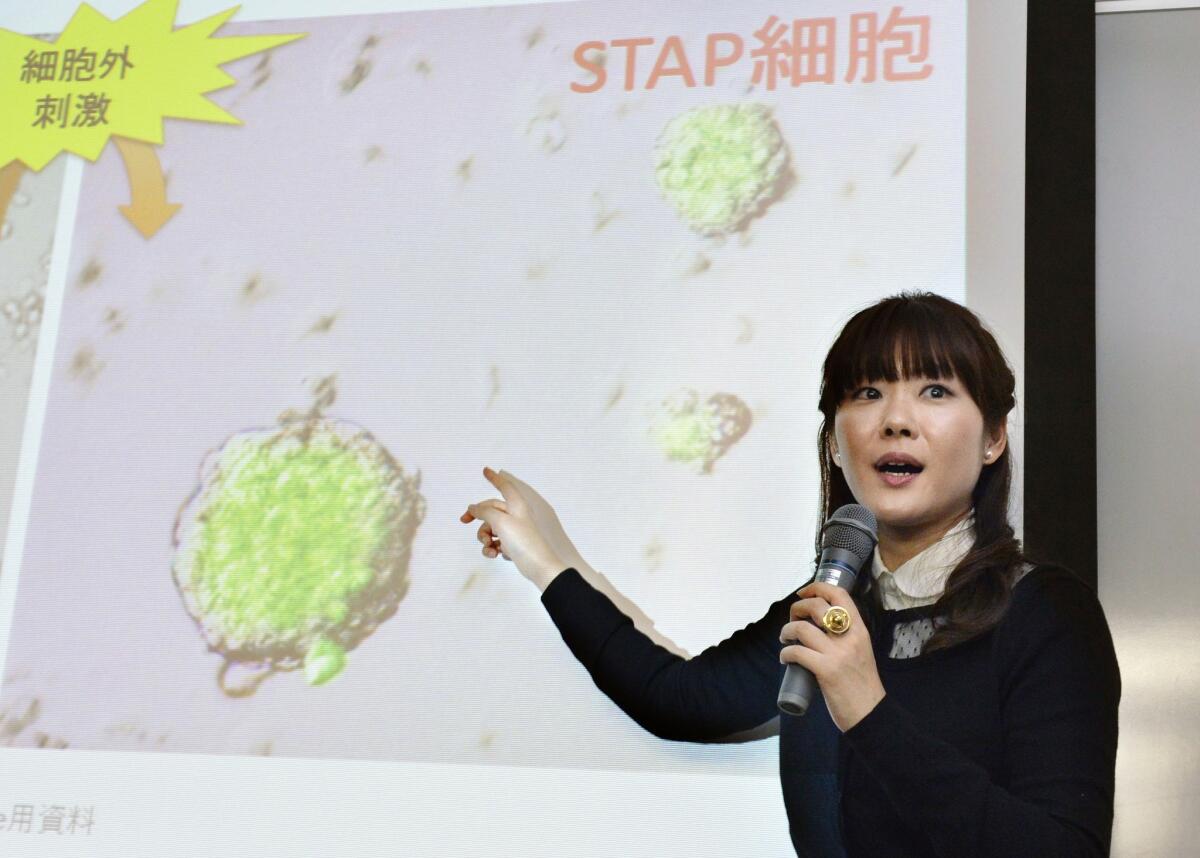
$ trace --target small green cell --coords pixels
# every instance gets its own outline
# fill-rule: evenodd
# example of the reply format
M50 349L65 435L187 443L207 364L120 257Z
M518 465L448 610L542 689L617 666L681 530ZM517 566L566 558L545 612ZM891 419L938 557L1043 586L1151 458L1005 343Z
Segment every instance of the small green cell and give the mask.
M311 685L315 686L323 684L338 675L346 665L346 651L336 643L323 637L317 639L307 653L305 658L304 667L306 681Z
M716 424L715 419L711 413L703 409L664 417L654 427L654 434L660 446L670 459L687 462L702 461L710 456Z

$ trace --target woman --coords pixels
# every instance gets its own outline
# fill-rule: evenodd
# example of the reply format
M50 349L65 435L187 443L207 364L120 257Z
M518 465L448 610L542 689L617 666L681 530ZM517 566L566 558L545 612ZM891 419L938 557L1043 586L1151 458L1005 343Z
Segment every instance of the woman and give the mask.
M825 700L802 717L780 716L780 774L793 842L799 855L1079 856L1109 853L1120 681L1109 630L1094 592L1064 566L1026 561L1006 517L1013 464L1006 436L1007 415L1014 406L1014 377L994 338L968 309L931 293L905 293L868 307L849 320L825 359L820 402L821 521L846 502L864 504L878 519L878 545L854 592L815 582L773 604L762 618L689 660L656 645L579 573L587 567L545 500L514 476L483 471L504 497L469 505L461 521L482 520L478 533L485 557L505 556L533 581L566 642L602 690L640 724L662 738L713 742L772 720L784 663L798 663L813 672ZM826 619L836 615L841 607L850 620L844 629Z

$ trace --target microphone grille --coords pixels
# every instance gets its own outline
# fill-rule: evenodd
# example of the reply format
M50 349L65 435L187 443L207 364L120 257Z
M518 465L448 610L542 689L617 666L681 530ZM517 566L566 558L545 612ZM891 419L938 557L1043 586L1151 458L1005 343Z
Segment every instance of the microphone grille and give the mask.
M863 563L872 555L877 539L877 521L875 516L867 507L857 504L847 504L836 510L823 527L821 547L822 551L828 548L840 548L849 551Z

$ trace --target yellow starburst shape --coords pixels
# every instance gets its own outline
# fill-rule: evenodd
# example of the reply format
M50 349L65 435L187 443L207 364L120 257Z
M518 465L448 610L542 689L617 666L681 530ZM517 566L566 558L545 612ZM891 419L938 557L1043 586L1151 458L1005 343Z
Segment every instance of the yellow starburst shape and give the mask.
M162 144L164 117L237 125L241 122L205 96L236 82L220 65L303 38L304 34L219 37L212 35L236 13L238 6L176 30L174 22L179 0L148 0L119 19L111 20L87 4L82 4L54 43L0 29L0 175L11 179L24 167L38 171L62 152L70 152L94 162L110 138L115 138L130 173L134 199L131 206L121 209L147 235L130 212L139 210L140 176L157 173L157 156L146 144Z

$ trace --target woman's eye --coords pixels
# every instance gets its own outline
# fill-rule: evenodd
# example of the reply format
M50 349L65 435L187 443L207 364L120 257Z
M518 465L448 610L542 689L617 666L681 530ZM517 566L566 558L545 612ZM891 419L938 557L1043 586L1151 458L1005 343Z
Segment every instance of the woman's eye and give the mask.
M859 399L869 399L878 398L879 392L876 388L870 387L861 387L853 393L852 398Z
M931 391L932 398L944 398L947 396L951 395L950 390L943 385L939 384L933 384L935 385L930 385L925 389Z

